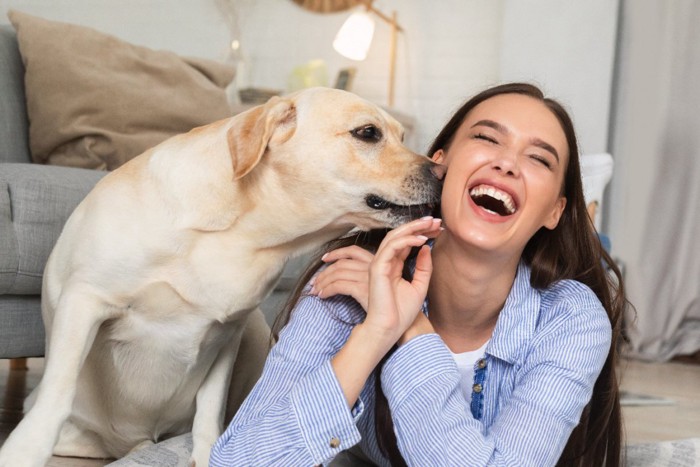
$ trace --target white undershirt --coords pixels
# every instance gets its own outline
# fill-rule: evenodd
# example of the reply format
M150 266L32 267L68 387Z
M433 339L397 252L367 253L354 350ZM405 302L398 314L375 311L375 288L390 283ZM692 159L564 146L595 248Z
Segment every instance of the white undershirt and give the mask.
M478 349L461 353L454 353L450 351L457 365L461 377L460 382L462 393L466 400L470 403L472 396L472 387L474 383L475 367L476 362L485 356L485 349L490 339L489 339Z

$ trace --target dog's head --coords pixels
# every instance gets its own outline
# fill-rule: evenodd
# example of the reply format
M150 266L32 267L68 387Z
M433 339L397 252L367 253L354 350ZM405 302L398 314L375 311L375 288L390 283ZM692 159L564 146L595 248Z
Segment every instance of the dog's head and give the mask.
M414 153L402 145L403 129L399 123L381 108L348 92L325 88L313 88L282 98L274 98L236 118L228 131L228 141L234 168L234 177L239 183L258 186L258 192L281 192L284 199L277 199L279 213L302 216L312 224L357 226L362 229L393 227L430 213L440 197L442 169L427 158Z

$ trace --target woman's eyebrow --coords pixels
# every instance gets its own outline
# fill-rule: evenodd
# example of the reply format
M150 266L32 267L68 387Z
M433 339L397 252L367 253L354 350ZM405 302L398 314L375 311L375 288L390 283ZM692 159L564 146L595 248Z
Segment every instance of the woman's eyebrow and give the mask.
M558 153L554 147L548 143L538 138L532 138L531 143L535 146L539 147L549 152L554 156L558 163L560 160Z
M486 126L492 128L497 131L507 136L510 132L509 129L505 126L495 121L486 119L485 120L481 120L472 125L472 128L479 126ZM551 153L555 158L558 163L560 159L557 150L550 144L538 138L534 138L530 141L532 145L539 147Z
M509 134L508 128L501 124L492 120L488 120L484 119L486 120L481 120L472 125L472 128L479 126L486 126L494 129L495 130L504 134Z

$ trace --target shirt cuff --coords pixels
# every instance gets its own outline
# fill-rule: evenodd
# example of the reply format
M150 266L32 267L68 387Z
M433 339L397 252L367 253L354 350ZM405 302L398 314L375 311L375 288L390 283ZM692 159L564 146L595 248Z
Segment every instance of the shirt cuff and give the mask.
M361 400L350 410L341 387L338 382L329 360L292 389L291 397L292 407L308 448L316 464L326 464L342 451L350 448L360 441L361 436L355 422L360 416L365 407Z
M443 378L451 372L458 384L459 376L456 364L445 344L437 334L433 333L417 336L398 348L391 356L384 365L381 376L382 388L392 409L400 407L402 403L415 388L438 376Z

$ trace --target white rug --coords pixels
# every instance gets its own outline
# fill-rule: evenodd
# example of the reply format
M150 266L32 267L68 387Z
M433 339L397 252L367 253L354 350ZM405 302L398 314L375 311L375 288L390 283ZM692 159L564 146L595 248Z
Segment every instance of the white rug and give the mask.
M627 448L627 461L625 465L628 467L691 467L700 466L700 438L692 438L690 439L632 445Z
M626 467L700 467L700 438L662 442L631 445L627 449ZM191 434L185 434L162 442L134 453L110 464L106 467L136 467L147 466L170 467L186 467L192 447L192 439ZM347 458L342 457L333 462L334 466L350 467L356 465ZM361 462L362 467L368 465Z

